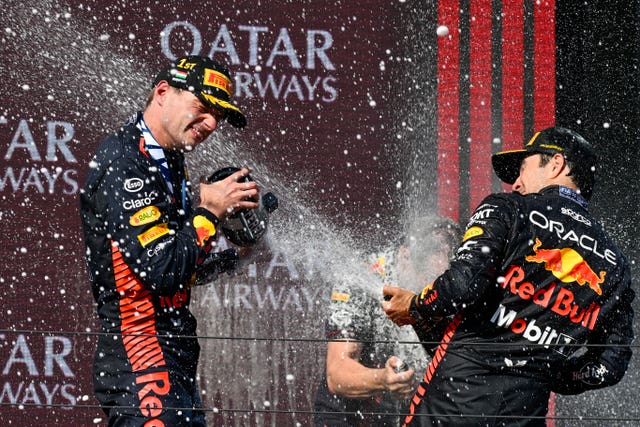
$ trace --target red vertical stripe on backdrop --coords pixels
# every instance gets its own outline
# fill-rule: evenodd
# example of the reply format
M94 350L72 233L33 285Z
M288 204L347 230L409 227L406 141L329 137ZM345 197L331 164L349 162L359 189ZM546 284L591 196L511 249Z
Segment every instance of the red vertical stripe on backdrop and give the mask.
M524 137L524 5L523 0L510 0L502 3L503 18L502 23L502 144L502 150L509 150L522 148Z
M469 97L470 105L469 124L470 144L469 163L470 167L469 192L469 205L472 213L483 198L491 192L491 176L492 131L491 103L492 95L492 47L491 43L492 21L492 0L472 0L470 4L470 84Z
M502 150L509 150L522 148L524 137L524 5L523 0L510 0L502 3L502 81ZM503 183L502 186L505 191L511 191L511 186Z
M449 30L448 36L438 36L438 213L459 222L459 99L460 93L459 72L460 68L459 57L460 38L459 29L460 24L458 0L439 0L438 5L438 25L445 25Z
M537 131L555 125L555 82L556 68L555 51L556 46L555 33L555 0L541 0L534 3L534 124L534 130ZM549 401L546 423L546 427L555 427L556 410L555 399L555 394L551 393Z
M555 36L555 0L542 0L534 2L534 130L537 131L547 127L555 125L555 49L556 45Z

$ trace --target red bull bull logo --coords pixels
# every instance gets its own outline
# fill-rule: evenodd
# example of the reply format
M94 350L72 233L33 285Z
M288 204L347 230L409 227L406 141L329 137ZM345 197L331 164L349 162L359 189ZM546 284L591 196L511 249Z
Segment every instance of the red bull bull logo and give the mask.
M576 301L574 293L570 290L562 287L553 282L545 287L538 288L532 283L525 280L525 272L523 268L515 265L512 265L505 275L500 285L504 289L523 300L528 301L550 311L567 318L572 322L576 324L580 324L584 327L593 330L597 321L601 307L597 303L593 302L587 307L582 306Z
M606 271L601 271L597 275L593 270L577 251L571 248L551 249L539 248L543 243L537 238L533 247L534 255L527 256L525 259L530 262L545 263L545 269L551 272L556 278L565 283L576 282L581 286L587 285L595 292L599 295L602 295L602 290L600 284L604 283Z
M375 262L370 265L369 268L374 274L378 274L381 276L386 276L385 265L386 263L385 258L380 256L376 258Z
M431 282L431 283L425 286L422 291L420 295L420 299L424 305L428 305L435 301L438 297L438 291L433 289L434 285L434 282Z
M193 224L196 231L197 237L197 242L200 247L203 247L210 238L215 235L216 231L214 224L209 220L205 217L201 215L194 216Z

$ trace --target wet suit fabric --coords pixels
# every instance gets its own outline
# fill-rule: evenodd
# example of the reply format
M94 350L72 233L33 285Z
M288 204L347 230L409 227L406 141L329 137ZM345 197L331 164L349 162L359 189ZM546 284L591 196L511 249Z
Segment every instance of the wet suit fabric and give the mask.
M397 265L394 248L371 255L367 265L373 274L373 283L378 279L380 287L366 287L344 283L335 284L332 290L328 316L325 325L325 337L330 340L350 339L363 343L359 363L370 368L383 368L387 359L394 355L400 358L419 373L427 367L428 357L421 345L406 343L418 341L411 328L398 328L386 318L380 304L381 294L380 290L383 284L397 284ZM406 413L408 402L395 399L388 393L381 393L368 398L352 399L331 393L327 385L326 376L324 374L316 391L314 422L314 426L398 426L403 419L398 415Z
M200 351L196 336L196 321L189 309L191 283L200 266L207 257L216 236L217 217L203 208L193 209L183 153L165 149L164 155L169 174L164 174L147 149L140 128L141 116L139 112L116 134L112 134L101 143L90 165L86 183L81 193L81 214L87 250L86 255L91 286L103 333L99 338L94 360L94 393L108 416L110 426L192 426L205 425L196 380L197 363Z
M489 195L475 211L468 224L463 241L448 270L423 290L411 309L421 320L455 314L410 406L410 415L404 420L407 425L543 425L550 392L573 394L616 384L626 372L631 355L633 309L631 304L634 297L627 260L596 220L588 213L585 199L569 188L553 186L543 189L540 193L523 196L516 193Z

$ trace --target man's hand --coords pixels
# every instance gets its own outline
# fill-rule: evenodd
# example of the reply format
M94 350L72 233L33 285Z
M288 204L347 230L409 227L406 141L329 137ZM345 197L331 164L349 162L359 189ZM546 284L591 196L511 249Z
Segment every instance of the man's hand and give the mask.
M238 211L244 209L254 209L260 206L257 202L258 198L259 189L257 185L254 181L244 182L238 182L239 179L249 174L250 170L247 167L242 169L230 175L226 178L212 183L200 182L200 206L208 210L217 216L221 220Z
M385 380L384 380L386 388L392 395L395 399L408 399L412 397L415 392L416 386L415 372L413 368L397 373L394 369L403 362L395 356L391 356L385 363Z
M396 325L401 326L413 324L417 321L409 314L409 310L412 300L418 296L412 292L402 288L389 286L384 286L383 289L384 301L382 302L382 306L388 318L392 320Z
M359 399L376 396L387 390L393 397L402 399L411 398L417 386L417 381L414 369L409 369L396 373L396 368L403 362L393 355L385 362L385 367L377 368L370 368L363 365L360 361L363 343L350 340L340 340L338 341L329 341L327 348L326 379L329 392L350 399Z

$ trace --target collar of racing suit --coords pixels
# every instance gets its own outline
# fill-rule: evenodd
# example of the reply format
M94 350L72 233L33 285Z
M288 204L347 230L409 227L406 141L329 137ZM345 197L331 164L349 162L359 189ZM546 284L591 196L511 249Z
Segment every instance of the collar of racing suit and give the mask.
M588 203L586 199L576 191L568 187L563 186L559 185L552 185L543 188L539 192L539 194L551 194L556 193L560 196L568 199L573 201L577 203L585 209L588 207Z

